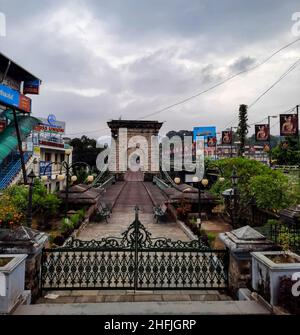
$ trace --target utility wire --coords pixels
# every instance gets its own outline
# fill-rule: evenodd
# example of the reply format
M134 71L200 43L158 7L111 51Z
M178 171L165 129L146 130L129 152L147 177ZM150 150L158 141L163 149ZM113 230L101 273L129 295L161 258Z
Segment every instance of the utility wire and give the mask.
M297 68L297 67L300 63L300 59L299 59L289 67L270 87L261 94L249 105L248 110L254 106L259 100L261 100L264 95L265 95L273 88L290 73L295 69ZM228 126L234 123L238 120L239 117L237 115L231 122L227 124L225 128L228 128ZM292 109L294 109L293 107Z
M252 108L257 102L273 88L282 80L291 72L295 69L297 68L297 67L300 63L300 59L299 59L291 66L290 66L288 70L277 80L265 91L260 95L250 104L248 109Z
M187 98L170 105L163 108L157 111L150 113L139 118L138 120L142 120L149 117L163 112L177 106L185 103L216 88L245 73L247 73L256 69L263 65L273 58L276 55L282 51L300 41L300 38L297 38L297 39L285 45L279 49L274 52L269 56L261 62L250 68L241 71L235 74L230 76L222 81L206 89ZM106 130L109 128L107 127L102 129L96 129L91 131L87 131L84 133L93 133L101 131ZM78 132L76 133L71 133L67 135L75 135L80 134L83 132ZM282 77L279 81L283 79ZM231 121L229 124L232 123Z
M271 55L261 62L252 67L248 69L243 70L237 73L218 83L202 91L187 98L165 107L159 110L146 115L138 119L140 119L140 120L163 112L176 106L180 105L193 99L218 87L224 84L238 76L243 74L254 70L261 66L267 62L283 50L300 41L300 38L297 38L297 39L289 43L272 53Z

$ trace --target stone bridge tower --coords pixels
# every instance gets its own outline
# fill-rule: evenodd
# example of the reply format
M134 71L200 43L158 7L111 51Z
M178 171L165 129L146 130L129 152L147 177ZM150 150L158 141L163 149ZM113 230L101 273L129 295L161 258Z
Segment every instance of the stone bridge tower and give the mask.
M107 123L111 130L112 142L111 153L110 170L117 175L117 179L121 180L124 178L124 174L129 170L134 171L140 170L144 172L145 180L152 180L153 176L159 172L159 150L158 133L163 123L156 121L124 120L112 120Z

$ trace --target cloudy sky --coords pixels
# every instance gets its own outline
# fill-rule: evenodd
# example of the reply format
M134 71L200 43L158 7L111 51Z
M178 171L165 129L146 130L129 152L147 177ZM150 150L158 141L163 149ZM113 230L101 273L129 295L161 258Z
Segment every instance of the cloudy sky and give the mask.
M52 1L27 0L25 5L20 0L0 0L0 11L6 15L7 37L0 37L0 50L43 80L40 96L33 96L33 113L37 116L46 116L52 112L58 119L67 121L67 133L73 137L85 134L96 138L110 133L106 128L106 121L114 118L137 119L198 93L236 73L254 66L283 46L297 38L292 32L292 14L300 11L299 0L111 0L94 0ZM216 125L219 132L226 126L236 126L235 118L240 104L250 104L282 75L300 56L300 42L279 53L268 62L255 70L244 74L213 90L190 101L148 118L165 122L162 133L172 129L191 129L195 126ZM300 65L249 110L249 122L260 121L268 115L279 114L300 103Z

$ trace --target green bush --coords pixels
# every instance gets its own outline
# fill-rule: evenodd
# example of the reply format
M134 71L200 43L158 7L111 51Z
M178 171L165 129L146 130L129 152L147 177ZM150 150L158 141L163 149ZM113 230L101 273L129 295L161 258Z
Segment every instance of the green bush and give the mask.
M70 216L70 220L72 223L73 227L74 227L79 223L80 219L80 215L78 214L74 214Z
M79 216L79 217L81 220L84 219L85 215L85 210L83 209L81 209L77 211L77 213Z
M61 221L60 229L63 233L68 231L74 228L74 225L72 221L68 218L63 218Z

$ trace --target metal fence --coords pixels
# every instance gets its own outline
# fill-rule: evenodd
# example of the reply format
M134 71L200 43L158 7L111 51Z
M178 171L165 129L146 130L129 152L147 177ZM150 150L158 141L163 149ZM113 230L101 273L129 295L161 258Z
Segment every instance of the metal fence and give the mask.
M297 253L300 253L300 226L294 226L279 224L275 224L270 226L269 232L266 232L267 237L275 243L284 247L285 246L289 249Z
M228 262L229 256L227 250L211 250L201 240L185 241L175 241L165 238L152 238L150 232L146 230L139 220L136 213L136 219L120 237L112 237L104 238L98 241L84 241L72 238L63 248L43 249L41 281L43 290L88 289L132 289L136 290L171 289L226 289L228 285Z

